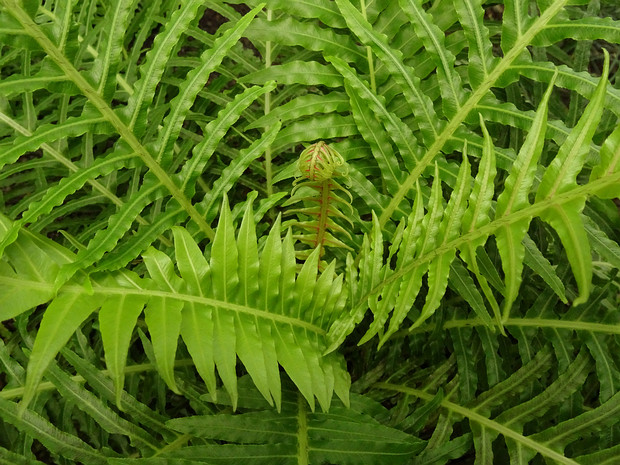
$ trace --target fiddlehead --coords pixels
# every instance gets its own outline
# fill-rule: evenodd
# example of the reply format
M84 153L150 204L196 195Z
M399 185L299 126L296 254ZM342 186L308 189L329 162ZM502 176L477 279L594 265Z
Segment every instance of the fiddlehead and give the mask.
M283 206L287 206L302 203L302 206L288 210L285 215L297 215L298 219L284 224L298 231L293 236L311 249L299 251L298 255L300 259L305 259L313 249L320 248L319 257L324 256L325 246L352 249L333 235L338 233L351 239L350 233L338 223L344 221L352 225L351 217L353 213L352 200L351 194L333 178L338 177L347 177L347 166L343 157L334 149L322 141L308 147L301 153L298 165L301 176L296 179L290 198ZM341 191L346 197L339 195Z

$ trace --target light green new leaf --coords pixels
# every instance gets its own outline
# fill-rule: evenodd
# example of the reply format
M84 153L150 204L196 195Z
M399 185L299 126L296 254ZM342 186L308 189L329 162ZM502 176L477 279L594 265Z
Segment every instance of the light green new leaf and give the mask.
M240 360L246 368L255 385L260 392L270 405L273 405L273 399L277 399L276 404L279 408L279 393L280 389L279 376L277 362L270 356L264 356L267 349L263 346L270 343L264 340L258 329L258 320L255 318L255 325L249 325L244 323L240 315L236 313L234 328L236 336L236 351ZM269 378L277 378L278 381L274 384L273 379ZM236 399L233 399L233 405L236 406ZM272 392L275 387L278 392Z
M158 370L166 383L176 393L180 392L176 386L173 370L176 352L181 325L181 311L183 307L183 301L164 296L151 296L145 310L145 318L150 334ZM174 294L181 289L182 281L176 276L172 262L168 256L150 247L143 255L143 259L151 277L157 285Z
M320 248L316 247L312 252L308 258L305 261L296 279L294 293L298 296L296 304L291 310L291 314L298 318L302 317L312 301L312 292L315 286L318 270Z
M158 371L163 379L172 391L180 395L180 392L176 385L174 377L174 364L181 325L181 311L183 306L183 302L163 297L153 297L150 300L145 311L145 320L149 330ZM149 254L145 254L145 260L148 255Z
M213 241L210 264L212 275L214 297L225 302L232 302L236 300L236 292L239 281L237 269L238 265L238 252L235 240L231 214L228 205L228 201L226 196L224 196L221 212L215 237Z
M190 302L184 306L181 315L181 335L199 374L204 381L209 392L214 396L216 392L216 383L214 354L213 335L214 328L213 321L213 308L206 305L197 304Z
M237 301L243 305L249 305L257 303L259 288L259 260L257 242L253 212L252 200L248 200L237 238L239 271L239 287L242 292L239 291Z
M209 265L202 252L191 237L185 228L176 226L172 228L174 240L175 250L176 265L189 291L198 295L203 296L206 291L204 281L208 278L210 271Z
M285 237L282 242L281 248L281 252L276 249L276 253L280 261L277 265L278 267L280 291L275 304L277 313L286 314L289 310L293 302L296 275L297 271L297 266L292 229L289 228ZM264 250L261 259L269 258ZM263 267L259 272L259 277L263 269Z
M310 408L314 411L315 405L311 372L311 366L309 366L307 358L292 328L290 331L278 331L273 334L278 360L309 404Z
M90 316L92 312L100 306L101 302L96 296L87 294L81 286L75 286L70 290L63 291L50 303L45 312L36 337L28 365L23 397L19 407L21 412L25 410L36 394L37 387L48 366L84 320Z
M239 282L238 271L238 252L234 234L234 229L228 203L227 197L224 196L220 217L212 247L210 264L212 281L212 294L216 299L226 302L235 302ZM213 314L214 323L214 358L217 368L222 380L233 400L233 407L236 408L236 382L237 378L235 370L236 364L236 343L234 319L232 314L216 310Z
M264 376L266 376L269 387L270 395L266 399L272 398L276 408L280 412L282 403L280 368L275 340L274 327L265 320L257 319L256 329L260 340L264 363L261 363L257 366L265 366L265 371ZM348 395L348 387L350 384L346 386ZM344 398L338 391L338 395Z
M235 327L234 315L230 312L221 311L216 307L213 313L213 343L214 347L213 352L214 360L219 374L225 387L231 398L233 410L236 409L238 396L237 391L237 380L236 367L237 359L236 354L237 350L237 337ZM214 279L214 290L218 289L217 288ZM216 274L214 269L214 276Z
M106 366L114 382L116 398L116 405L122 410L121 399L125 376L124 371L128 355L128 351L133 331L138 317L142 311L147 300L146 296L129 294L113 296L104 301L99 312L99 325L105 354Z
M281 218L278 216L268 236L262 251L259 269L259 287L260 291L257 303L258 308L272 312L279 308L278 302L280 297L279 286L281 273L282 249L282 243L280 239L280 232Z

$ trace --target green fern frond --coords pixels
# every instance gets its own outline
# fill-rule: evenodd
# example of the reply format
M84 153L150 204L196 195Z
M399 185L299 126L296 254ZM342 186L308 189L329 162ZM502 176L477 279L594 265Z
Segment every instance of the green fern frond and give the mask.
M575 0L433 0L242 0L66 1L0 0L0 167L0 358L1 462L21 464L237 463L393 463L614 464L619 461L620 321L620 219L616 200L620 195L620 94L617 88L618 8L610 3ZM298 181L297 153L318 140L341 155L333 165L310 159L305 181Z
M527 197L533 178L535 162L541 152L546 118L546 99L537 113L537 121L514 164L505 189L498 198L495 221L491 221L488 214L493 194L493 169L486 167L496 164L491 145L485 151L466 213L465 202L469 195L462 190L472 182L465 159L461 166L459 178L447 206L443 206L439 188L440 177L436 167L432 191L422 225L423 232L419 239L415 254L405 252L409 262L392 269L389 258L384 263L382 235L377 221L373 228L374 239L365 243L359 269L360 286L354 296L348 324L349 332L361 320L366 299L376 321L359 343L364 343L375 334L382 333L389 314L395 309L394 299L403 291L396 291L400 284L419 290L422 277L428 272L428 292L422 310L414 312L412 330L425 321L437 308L446 290L449 266L456 256L452 244L460 242L466 245L464 259L482 283L487 282L479 273L474 250L486 242L486 237L480 233L492 227L497 238L507 283L503 314L501 318L493 294L486 284L482 285L500 326L507 318L519 285L525 249L521 244L532 216L539 216L553 226L566 246L568 258L582 295L574 300L574 306L584 301L591 277L591 260L584 228L578 216L586 199L573 180L581 167L592 137L594 127L602 110L601 100L605 90L606 79L602 78L597 94L545 173L537 190L536 203L528 207ZM343 325L332 331L333 347L338 346L342 336ZM558 204L554 199L562 193L571 197ZM538 211L535 215L521 217L520 213L527 210ZM410 219L404 227L407 234L415 225ZM400 325L406 315L398 315L394 325ZM406 308L413 304L418 291L414 291ZM401 244L396 239L392 247L397 251ZM509 245L507 232L515 237ZM387 335L396 331L393 324ZM491 142L487 132L487 145ZM422 261L413 257L426 257Z
M207 438L226 442L226 454L222 456L222 447L212 445L191 445L162 455L169 460L181 459L207 461L216 459L225 463L237 463L241 459L248 463L265 463L274 459L268 456L277 451L278 459L284 463L326 463L361 464L406 463L424 447L424 442L383 424L378 419L384 411L382 407L361 396L352 396L350 409L335 401L329 413L309 412L304 399L287 387L283 392L282 414L268 410L265 402L242 402L245 413L234 415L226 414L197 416L173 419L168 422L169 427L193 438ZM251 399L253 395L246 379L241 379L240 389L246 392L243 398ZM136 460L119 459L111 462L116 464L145 463ZM223 392L217 399L225 405L230 405L231 401Z
M61 456L78 461L84 461L99 465L105 465L108 461L99 452L77 437L66 433L59 429L46 419L39 415L31 411L19 412L16 404L10 401L0 398L0 411L5 422L13 425L21 431L31 435L39 437L48 449Z
M52 299L58 264L45 274L37 267L20 268L20 263L28 264L38 254L43 259L45 252L31 243L28 260L14 254L30 243L21 237L6 249L7 257L16 259L16 271L4 270L3 286L10 287L15 272L24 285L29 282L43 290L16 309L22 313L46 297L51 301L44 316L31 356L22 409L31 401L45 369L81 323L101 306L104 296L107 301L100 310L100 321L109 367L114 377L119 397L124 367L122 354L127 350L133 327L144 306L145 320L150 332L158 370L171 388L177 391L173 370L178 337L182 336L199 373L214 393L216 368L232 399L236 402L236 360L238 356L267 400L280 406L278 363L282 365L314 410L314 397L326 411L334 392L346 403L348 398L348 377L340 357L334 354L323 356L327 327L345 303L339 296L342 291L342 276L334 276L333 264L317 280L318 250L310 256L295 280L295 254L290 236L282 241L279 236L280 226L276 222L259 259L254 229L253 214L249 202L237 240L228 207L224 201L216 235L212 244L209 262L205 259L186 229L174 228L176 263L182 277L177 276L171 258L152 248L143 255L150 277L143 280L131 273L95 276L81 285L73 281L63 287L57 297ZM204 344L205 338L212 341L212 348ZM257 344L263 348L257 352Z

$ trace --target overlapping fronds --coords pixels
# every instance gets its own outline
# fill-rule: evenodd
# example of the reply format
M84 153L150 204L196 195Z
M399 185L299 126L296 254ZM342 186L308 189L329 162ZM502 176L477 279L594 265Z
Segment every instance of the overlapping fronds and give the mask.
M617 89L620 11L608 2L561 0L483 2L479 0L265 0L45 1L0 0L0 207L0 373L7 384L0 392L3 426L0 463L230 463L242 457L248 463L388 463L443 464L458 459L480 463L612 464L619 461L619 296L620 93ZM325 176L294 183L302 148L328 145L346 164L346 178ZM282 228L280 217L294 212L299 229Z
M108 17L111 24L102 25L101 50L90 50L94 60L85 64L63 50L62 39L42 32L48 27L63 26L59 17L51 15L52 20L40 25L40 17L16 2L7 2L2 13L4 19L19 28L37 44L30 53L46 53L37 79L44 84L47 70L61 68L71 85L67 98L76 91L81 95L72 106L63 105L63 111L55 119L45 118L24 129L9 113L3 116L19 135L2 157L1 165L14 164L17 169L29 170L29 166L21 162L26 154L41 150L64 168L65 174L59 183L44 178L44 187L25 205L17 204L11 213L17 220L11 233L4 238L2 248L14 240L20 227L54 215L54 209L79 194L87 183L103 195L99 201L111 202L112 210L103 205L102 219L107 219L107 227L83 232L80 242L86 242L86 248L78 251L79 259L59 275L58 287L76 272L92 265L104 258L101 269L115 269L124 266L158 238L166 245L170 245L169 239L162 236L171 226L191 218L203 235L213 238L213 232L204 215L212 220L223 195L246 169L270 145L278 130L277 124L264 134L264 138L232 158L233 162L220 179L218 190L209 193L202 203L193 202L199 178L223 137L255 100L273 88L273 84L250 88L211 110L213 116L202 137L198 128L192 128L198 141L193 148L187 144L177 146L184 122L193 119L190 109L207 108L208 100L197 99L208 78L221 64L257 13L256 9L212 41L178 87L176 95L162 111L147 111L158 87L161 96L166 95L167 87L162 85L162 77L173 53L177 51L180 37L197 18L202 2L186 2L174 13L139 67L140 78L133 84L135 89L127 92L127 84L120 75L119 47L130 16L126 2L115 2ZM131 229L137 220L139 232L123 245L122 253L106 256ZM108 144L107 157L93 158L94 144ZM121 112L111 103L116 92L128 100ZM79 213L80 203L75 201L76 207L61 214ZM79 68L87 66L91 73L81 73ZM74 161L76 151L84 152ZM44 115L49 109L38 108Z
M612 283L596 288L591 303L575 307L568 312L557 294L550 289L527 300L530 309L505 321L506 331L517 340L518 350L515 361L507 359L513 348L503 343L503 338L491 332L481 318L468 318L463 314L445 313L442 332L436 335L434 341L437 347L452 346L456 356L446 360L428 346L426 335L436 330L435 325L426 323L411 332L410 350L426 351L417 363L391 371L386 367L387 381L373 386L395 402L394 395L398 396L400 427L415 433L428 425L432 432L428 446L415 463L427 463L441 456L443 464L473 448L478 459L491 463L502 462L529 463L538 455L558 463L612 463L619 458L616 442L620 431L616 420L620 371L617 355L610 347L616 345L618 334L617 292ZM570 274L570 265L565 260L557 270L563 280ZM459 431L456 424L465 418L470 427ZM529 292L536 286L534 278L526 281Z
M24 389L23 408L33 399L38 385L49 364L79 326L98 309L100 331L108 369L116 384L117 402L121 400L126 356L137 320L143 312L149 332L158 371L171 389L178 392L173 369L180 335L210 393L216 393L216 370L235 406L237 401L237 356L266 399L279 410L281 403L279 365L283 367L314 411L315 397L324 410L328 409L334 392L347 404L349 379L341 356L334 354L324 357L327 329L343 307L342 276L334 276L334 262L317 278L318 248L308 259L295 279L295 253L291 234L281 240L279 220L275 223L259 256L251 202L247 207L238 234L235 234L231 214L225 201L207 260L186 229L178 227L174 228L175 265L166 254L151 248L142 255L149 274L144 278L129 272L106 275L93 275L82 282L69 282L54 297L54 284L64 262L78 260L68 250L54 251L49 244L41 246L28 237L20 238L6 249L8 260L2 271L2 303L4 319L15 317L37 305L49 302L33 347ZM29 299L21 299L19 288L36 288ZM10 231L10 223L4 219L4 232ZM52 253L64 253L58 259ZM39 263L50 263L42 269Z
M493 220L491 214L496 168L496 158L490 136L481 120L486 142L475 179L471 175L468 159L465 153L449 202L443 205L440 170L436 167L429 199L424 213L423 198L418 184L415 204L408 219L401 222L392 237L387 258L384 254L384 239L379 220L375 215L372 235L365 238L358 266L351 266L349 270L351 313L332 328L333 348L338 347L343 339L362 318L368 307L373 312L374 320L360 344L379 333L382 343L399 328L407 316L413 320L410 331L422 324L437 310L446 291L453 263L459 250L463 260L478 279L500 327L510 316L510 310L519 290L527 243L523 243L532 218L539 217L552 226L565 248L579 291L573 306L587 301L592 284L592 261L586 229L581 214L588 195L596 195L617 183L618 173L611 175L605 183L580 186L575 181L585 162L593 132L602 114L606 82L604 77L578 124L574 127L543 175L532 204L528 200L537 164L542 152L547 116L547 102L553 86L553 80L538 111L531 129L505 181L504 188L498 195ZM495 236L504 274L504 310L501 316L495 298L480 270L475 249L483 246L491 234ZM479 292L475 290L471 294L462 296L489 327L493 324ZM554 279L555 273L548 263L542 262L531 268L545 279ZM423 276L427 276L427 293L420 311L414 304L421 289ZM605 145L614 144L615 133ZM609 65L607 60L604 69L606 74Z
M417 417L414 406L407 403L417 404L419 399L427 403L432 410L442 409L447 412L440 421L429 442L429 446L419 458L417 463L428 463L439 455L443 459L440 463L446 463L450 452L460 454L473 442L477 459L487 463L508 460L512 463L529 463L538 453L546 459L565 464L596 463L591 460L607 458L611 463L618 458L618 451L612 447L604 453L585 454L570 459L564 452L584 438L610 446L609 436L616 437L618 433L616 417L620 408L620 393L608 399L594 409L584 410L577 401L581 394L588 375L592 373L592 359L584 350L571 360L565 371L558 376L548 373L553 356L550 349L546 347L506 379L500 382L467 403L456 402L447 398L441 391L436 393L394 382L377 384L378 388L393 394L405 395L403 407ZM434 438L451 430L458 418L465 418L470 425L471 433L454 438L438 447L433 445ZM573 407L568 418L556 424L557 410L570 403ZM454 341L463 336L466 344L470 344L471 332L461 329L452 331L464 333L453 337ZM522 396L521 401L511 408L506 408L510 398ZM502 439L502 446L492 446L500 435ZM524 427L537 419L535 427ZM414 419L406 419L409 425Z
M248 379L240 379L242 414L232 415L224 412L216 415L202 415L173 419L167 422L168 427L191 438L188 446L161 454L161 462L180 460L204 462L215 461L226 464L236 464L241 460L247 463L271 463L275 460L286 464L309 463L373 464L406 463L424 447L424 442L383 424L386 418L387 410L363 396L352 396L350 408L336 402L328 412L309 412L305 401L297 399L298 393L288 387L283 390L282 414L275 413L266 402L257 398L255 389L247 384ZM118 459L109 462L115 464L161 463L155 458L143 459ZM216 403L226 406L232 401L224 394L219 394ZM225 445L203 444L201 438L223 441ZM203 400L214 401L210 396Z

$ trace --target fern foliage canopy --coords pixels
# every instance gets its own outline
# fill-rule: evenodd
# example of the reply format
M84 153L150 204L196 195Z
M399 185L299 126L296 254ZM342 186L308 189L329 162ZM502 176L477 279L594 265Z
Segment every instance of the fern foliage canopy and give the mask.
M0 0L0 322L0 420L0 462L22 464L352 464L620 464L620 201L620 93L619 89L620 7L604 1L560 0L397 0L236 0L224 3L210 0Z

